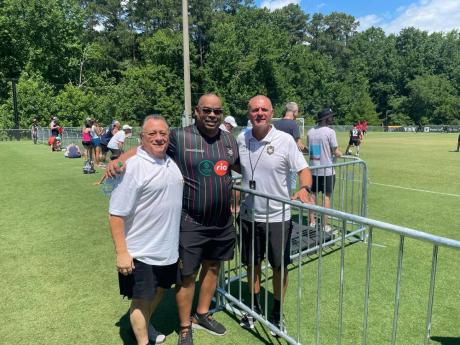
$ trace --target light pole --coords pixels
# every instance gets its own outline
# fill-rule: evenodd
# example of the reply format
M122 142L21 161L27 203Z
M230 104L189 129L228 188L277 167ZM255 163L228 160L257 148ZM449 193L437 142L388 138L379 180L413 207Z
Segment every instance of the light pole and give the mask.
M187 126L192 123L190 118L191 112L191 97L190 74L190 68L189 45L189 34L188 11L188 0L182 0L182 8L183 30L183 47L184 81L184 108L182 120L182 126Z

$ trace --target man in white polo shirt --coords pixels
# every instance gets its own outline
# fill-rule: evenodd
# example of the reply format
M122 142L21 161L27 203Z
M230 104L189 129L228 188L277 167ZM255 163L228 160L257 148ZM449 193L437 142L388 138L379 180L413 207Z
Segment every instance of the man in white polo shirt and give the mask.
M165 336L157 332L150 323L150 318L165 290L177 281L178 267L179 231L182 205L183 177L178 167L166 153L169 142L169 128L164 118L156 115L150 115L144 121L141 134L142 145L137 149L137 153L127 161L125 174L121 176L121 181L113 191L110 199L109 216L111 231L116 253L116 264L119 276L120 294L132 300L130 311L130 320L138 345L157 344L165 341Z
M311 172L303 155L299 150L292 136L275 128L270 123L273 113L271 101L267 97L259 95L252 98L248 104L248 117L252 125L252 129L241 133L237 139L239 148L242 178L242 186L269 195L289 199L289 178L291 169L299 175L300 189L291 197L306 203L310 202L310 190L312 182ZM248 284L250 289L254 294L254 311L262 313L260 302L261 263L265 254L266 222L268 218L269 238L268 259L273 269L273 290L274 300L273 307L270 317L271 322L281 329L285 328L280 314L281 298L286 292L288 271L284 270L284 281L281 283L281 266L287 267L290 262L290 240L292 225L289 205L285 205L284 212L282 203L270 200L267 210L267 199L248 195L243 200L240 211L240 216L242 220L242 228L243 244L241 250L242 262L248 266ZM252 269L252 221L254 221L255 236L254 245L254 282L250 281ZM254 328L253 321L247 316L243 316L240 325L245 328ZM284 246L284 259L281 257Z
M121 154L123 152L123 148L125 140L126 137L130 137L130 136L132 132L132 127L126 124L122 126L122 130L117 131L110 140L108 144L107 143L107 148L110 149L111 153L111 160L117 159Z

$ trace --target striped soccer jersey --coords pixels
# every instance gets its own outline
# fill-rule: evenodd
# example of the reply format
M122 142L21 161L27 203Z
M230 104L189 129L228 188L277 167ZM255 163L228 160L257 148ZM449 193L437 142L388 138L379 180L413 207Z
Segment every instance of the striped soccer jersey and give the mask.
M230 168L239 161L239 154L235 138L229 133L220 130L216 137L209 138L200 133L195 124L184 128L172 129L170 136L170 142L167 154L175 161L182 173L184 178L183 205L183 221L195 223L206 226L227 226L230 216L230 204L232 181Z

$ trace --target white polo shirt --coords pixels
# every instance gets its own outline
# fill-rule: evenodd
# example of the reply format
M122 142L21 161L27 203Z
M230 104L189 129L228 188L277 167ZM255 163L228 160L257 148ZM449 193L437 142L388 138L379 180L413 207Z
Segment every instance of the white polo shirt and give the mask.
M124 217L125 223L125 235L128 251L132 257L147 264L160 266L174 264L178 259L179 235L183 188L183 177L175 162L168 156L164 159L157 159L139 147L136 155L126 161L126 170L121 181L113 191L111 195L109 210L110 214Z
M120 149L119 145L117 144L121 143L124 143L126 135L124 131L125 130L119 130L110 140L107 146L110 149Z
M242 173L242 186L249 189L249 181L254 180L256 184L256 190L269 195L290 199L289 190L289 175L291 170L298 172L308 167L308 165L303 155L299 150L292 136L288 134L278 130L273 125L267 135L260 141L253 137L251 129L240 133L237 139L239 150ZM266 198L246 196L243 201L241 215L244 219L251 220L251 212L254 212L254 220L258 222L265 222L267 213ZM282 203L270 200L268 212L270 223L283 221L282 213L283 211ZM284 220L289 220L291 216L289 205L286 205Z

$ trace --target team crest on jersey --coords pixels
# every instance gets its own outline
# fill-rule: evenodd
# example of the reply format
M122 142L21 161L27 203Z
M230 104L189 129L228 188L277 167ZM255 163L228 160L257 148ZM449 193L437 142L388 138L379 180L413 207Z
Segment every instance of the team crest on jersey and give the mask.
M271 145L270 144L267 148L267 154L268 154L270 155L274 153L274 147Z
M211 174L214 168L214 165L212 161L208 160L204 160L199 163L199 171L201 175L206 176L211 176Z
M232 147L226 147L228 156L232 157L233 155L233 151Z

